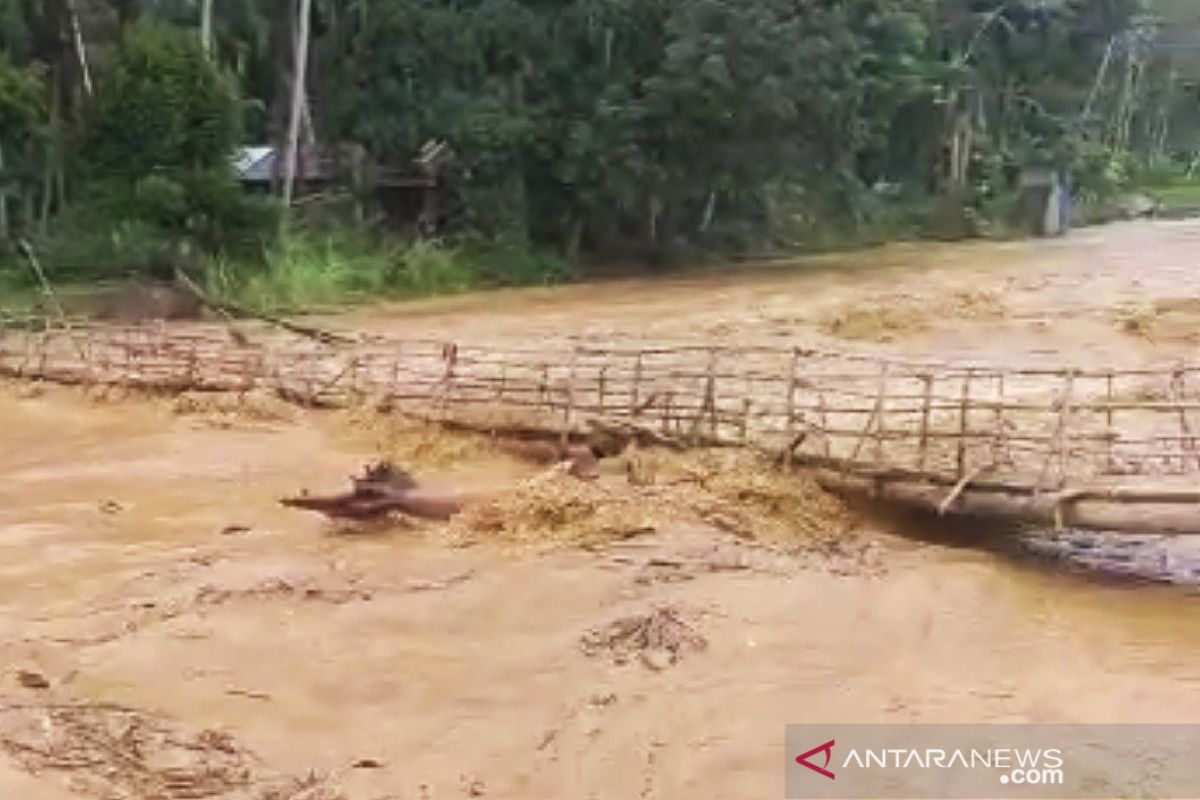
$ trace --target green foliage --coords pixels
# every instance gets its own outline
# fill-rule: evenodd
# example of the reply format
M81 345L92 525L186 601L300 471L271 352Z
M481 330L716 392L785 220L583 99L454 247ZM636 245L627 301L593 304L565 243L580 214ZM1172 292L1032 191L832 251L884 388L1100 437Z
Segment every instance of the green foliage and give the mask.
M125 277L131 275L152 275L162 278L170 277L177 258L175 239L150 223L135 219L99 222L88 214L70 213L57 221L51 235L37 238L34 243L43 266L54 283Z
M340 237L299 232L283 236L266 251L261 265L218 260L209 270L209 278L218 294L235 298L256 307L292 309L340 303L384 293L393 270L391 253L385 249L376 249L351 237Z
M424 241L407 244L387 240L381 241L356 233L315 229L293 229L267 249L261 262L217 260L208 272L213 289L221 295L264 309L297 309L340 304L377 297L411 298L460 293L470 290L503 286L548 285L568 279L570 267L558 256L525 248L516 243L448 245Z
M18 196L37 184L39 176L39 166L48 134L46 115L44 83L40 70L33 66L19 68L11 64L4 56L0 54L0 202L7 202L8 196ZM9 231L0 231L1 236Z
M38 138L42 135L46 114L44 85L38 69L32 66L18 68L0 53L0 142L10 146Z
M180 29L151 25L130 28L123 37L95 98L81 155L83 166L95 178L122 177L134 181L155 173L202 172L227 168L227 161L238 139L239 100L233 83L204 54L194 36Z
M237 255L261 251L279 216L269 202L252 201L245 197L233 178L229 158L238 138L239 103L233 82L203 54L194 36L178 28L141 24L127 29L97 90L77 157L82 178L71 207L56 220L46 245L47 268L64 274L121 275L131 272L151 272L169 275L174 268L190 266L198 252Z
M565 280L581 256L652 261L778 248L820 249L913 236L954 237L1005 233L1021 169L1036 164L1070 171L1085 208L1103 207L1135 185L1172 183L1180 165L1200 163L1200 57L1155 45L1173 26L1194 31L1200 23L1191 0L511 0L315 0L309 97L317 142L363 145L372 165L403 171L428 141L444 141L453 156L440 175L438 233L448 244L398 245L305 223L307 211L291 211L291 236L273 242L280 209L246 199L230 178L227 161L244 119L250 142L278 141L286 123L295 4L279 0L222 0L211 58L200 51L192 0L111 0L82 8L96 92L87 101L65 3L0 0L0 46L15 65L0 62L0 132L11 211L33 218L43 209L55 216L43 248L55 271L105 274L149 270L198 252L221 264L221 284L265 304L323 302L372 294L409 295ZM1150 9L1171 14L1161 28Z

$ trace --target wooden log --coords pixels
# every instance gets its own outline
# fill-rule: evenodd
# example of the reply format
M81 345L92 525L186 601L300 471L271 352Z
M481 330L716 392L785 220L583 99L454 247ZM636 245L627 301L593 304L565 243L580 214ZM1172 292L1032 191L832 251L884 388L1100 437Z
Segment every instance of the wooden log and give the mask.
M1050 527L1064 527L1098 530L1118 530L1130 533L1174 535L1200 535L1200 491L1150 487L1087 488L1062 492L1035 492L1026 487L1009 487L975 484L962 491L948 514L991 521ZM835 493L867 499L885 501L936 514L945 500L945 484L917 479L891 480L820 470L816 478L824 488Z

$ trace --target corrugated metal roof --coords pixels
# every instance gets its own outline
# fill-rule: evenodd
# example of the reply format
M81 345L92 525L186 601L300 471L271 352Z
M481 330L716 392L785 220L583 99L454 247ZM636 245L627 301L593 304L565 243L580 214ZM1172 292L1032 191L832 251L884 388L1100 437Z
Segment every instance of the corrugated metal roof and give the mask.
M271 146L246 146L238 149L235 153L232 160L234 169L239 180L250 182L270 182L273 177L276 159L275 148Z

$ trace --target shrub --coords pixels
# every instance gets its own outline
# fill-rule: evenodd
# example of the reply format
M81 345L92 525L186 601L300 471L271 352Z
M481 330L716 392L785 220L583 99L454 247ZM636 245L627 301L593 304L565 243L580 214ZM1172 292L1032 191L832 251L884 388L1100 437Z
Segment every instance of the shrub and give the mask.
M262 250L279 216L271 202L246 199L234 179L228 158L237 141L239 104L233 83L206 57L193 36L179 29L147 25L130 28L123 36L104 81L100 83L78 154L83 181L73 208L58 222L46 247L48 268L73 276L125 274L131 272L165 272L196 251L241 258Z
M181 29L155 25L138 25L125 32L104 80L99 84L83 144L81 167L94 178L124 177L133 182L157 173L202 172L227 167L227 160L238 139L239 100L234 84L203 52L195 37Z

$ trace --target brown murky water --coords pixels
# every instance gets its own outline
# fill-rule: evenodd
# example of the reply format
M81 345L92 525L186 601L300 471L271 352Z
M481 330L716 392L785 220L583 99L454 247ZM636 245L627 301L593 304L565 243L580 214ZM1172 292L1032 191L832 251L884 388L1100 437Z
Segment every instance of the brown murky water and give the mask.
M1193 594L1105 583L1043 570L968 546L971 531L947 541L875 525L882 569L844 569L815 557L756 556L739 569L714 569L698 556L718 547L741 553L747 545L712 531L683 527L596 552L493 545L455 547L427 532L395 530L357 536L335 535L319 521L278 507L275 499L300 487L333 488L377 447L340 417L299 414L292 420L257 422L176 415L163 401L98 402L64 390L37 394L9 385L0 389L0 738L5 742L5 707L110 702L156 714L189 731L222 730L256 754L255 773L300 777L314 771L345 798L720 798L781 795L782 728L796 721L1195 721L1200 715L1200 623ZM893 249L818 261L806 268L652 283L627 282L360 312L345 324L460 337L716 335L837 340L849 313L903 294L908 312L886 322L852 319L853 346L1000 359L1141 360L1185 357L1196 333L1178 299L1200 298L1196 222L1094 229L1063 242ZM615 619L668 603L679 610L709 646L665 670L584 655L579 636ZM28 773L29 754L0 746L0 798L43 800L87 796L89 770L61 766ZM522 468L468 460L452 469L427 465L444 482L511 481ZM142 797L136 784L116 782L103 797ZM700 564L663 576L654 564ZM44 677L49 688L30 688L20 672Z
M405 335L426 335L469 340L508 338L523 340L570 336L603 340L687 338L809 343L1011 364L1066 363L1080 366L1129 364L1194 356L1200 338L1200 220L1125 223L1078 231L1061 240L952 244L901 244L873 250L695 273L654 282L623 280L557 289L512 291L365 309L338 322Z

